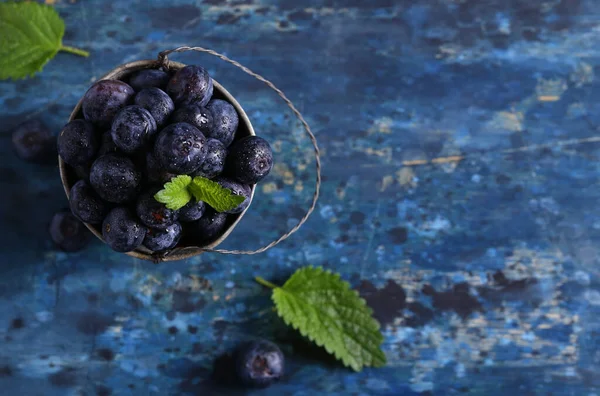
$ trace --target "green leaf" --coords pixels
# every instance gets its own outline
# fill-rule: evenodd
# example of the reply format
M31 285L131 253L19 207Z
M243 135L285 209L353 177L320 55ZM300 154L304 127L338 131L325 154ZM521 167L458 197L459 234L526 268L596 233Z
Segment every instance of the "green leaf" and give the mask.
M157 201L163 203L168 209L177 210L186 205L192 198L192 196L187 187L192 183L192 177L185 175L180 175L175 177L174 177L168 182L164 184L164 188L156 193L154 197Z
M35 2L9 2L0 4L0 80L9 78L18 79L32 75L42 70L43 66L61 50L88 57L88 52L62 45L62 39L65 29L65 24L59 15L52 7Z
M301 334L323 347L345 365L357 371L367 366L380 367L386 363L386 357L381 348L383 336L379 330L379 324L372 316L372 311L347 282L341 280L339 275L319 268L305 267L296 271L281 288L261 278L255 279L260 283L274 289L272 295L278 314L287 324L300 331Z
M233 194L231 190L223 187L216 182L203 177L197 176L189 187L189 189L196 199L204 202L213 208L216 212L224 212L235 208L245 201L245 197Z

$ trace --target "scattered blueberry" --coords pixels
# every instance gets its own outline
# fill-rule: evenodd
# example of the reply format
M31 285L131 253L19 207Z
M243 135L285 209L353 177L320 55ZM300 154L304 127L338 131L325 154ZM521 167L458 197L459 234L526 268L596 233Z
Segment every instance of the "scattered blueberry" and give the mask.
M165 170L163 166L159 163L152 151L149 151L146 155L146 174L148 181L152 184L158 184L163 185L178 174L171 173Z
M198 220L202 217L206 209L206 204L202 201L197 201L194 198L178 211L178 217L181 222L189 222Z
M149 228L143 243L147 248L155 252L161 252L175 247L181 238L182 231L182 227L180 223L176 222L161 231L161 229Z
M79 180L70 190L70 207L73 214L81 221L92 224L98 224L102 222L109 210L109 205L98 196L98 195L87 182L83 180Z
M204 245L213 242L222 232L225 228L227 220L227 214L214 211L213 209L207 206L203 215L200 219L194 222L190 223L189 229L193 239L198 245Z
M161 70L151 69L144 69L146 70L141 70L132 75L129 81L129 85L136 91L140 91L146 88L155 87L164 90L169 81L170 77L167 73Z
M204 135L195 127L186 123L176 123L168 126L161 131L156 140L154 148L154 153L160 164L169 172L180 174L189 174L198 169L205 159L207 154L206 139Z
M157 201L154 196L160 189L160 187L154 187L141 194L136 203L136 214L146 226L159 229L165 229L176 221L177 221L178 212L167 208L164 204Z
M271 342L264 340L259 340L246 343L240 346L234 354L235 369L236 375L241 384L248 386L265 388L282 378L284 371L284 355L278 346Z
M55 152L56 154L56 142L55 138L50 131L40 120L34 119L23 123L15 128L12 134L12 142L16 153L21 159L32 162L40 163L44 163L52 161L56 161Z
M225 212L231 214L239 213L245 210L249 206L250 202L251 188L249 185L243 184L231 179L222 177L218 177L213 180L223 187L231 190L234 195L238 195L243 196L246 198L239 206L229 211Z
M88 244L90 237L90 233L83 223L79 220L71 213L67 211L56 212L51 221L49 230L52 239L57 246L62 250L68 252L73 252L81 250Z
M141 245L147 232L147 228L137 220L127 208L123 207L118 207L111 210L103 222L102 227L102 233L104 241L114 250L120 252L126 252L134 250Z
M132 87L122 81L114 80L100 80L90 87L84 96L82 103L82 109L85 119L102 128L109 128L113 119L120 110L133 102L135 92Z
M101 198L107 201L115 203L123 203L133 200L136 196L139 190L141 183L141 174L132 161L132 160L120 154L107 154L95 160L92 165L90 175L90 182L92 186Z
M263 138L256 136L249 136L237 141L230 147L227 165L228 173L239 182L247 184L256 184L269 174L273 164L273 156L271 148L268 142Z
M158 88L145 88L138 93L135 98L135 104L144 108L150 113L156 122L157 126L160 128L164 126L173 112L175 108L173 101L165 92Z
M206 135L210 133L213 127L213 117L211 112L203 106L194 103L180 108L173 113L172 122L185 122L194 126L204 134Z
M207 71L203 68L198 66L190 65L184 67L175 73L175 74L170 80L166 88L166 91L178 106L186 105L194 102L204 106L208 103L213 92L213 82Z
M213 127L210 133L207 134L207 137L216 139L222 142L227 147L231 144L234 139L239 122L239 117L234 107L230 103L220 99L212 99L205 107L211 112L213 119Z
M59 154L66 163L72 166L76 166L88 164L94 157L99 147L99 142L92 124L85 120L81 119L77 119L67 123L59 135L57 145Z
M211 179L221 174L224 168L227 155L228 155L227 150L221 142L215 139L207 139L207 155L204 161L198 169L194 172L193 176L200 176Z
M141 106L133 105L124 108L115 116L111 129L111 134L113 141L118 148L126 153L133 153L143 148L150 140L157 130L157 126L155 121L150 112Z

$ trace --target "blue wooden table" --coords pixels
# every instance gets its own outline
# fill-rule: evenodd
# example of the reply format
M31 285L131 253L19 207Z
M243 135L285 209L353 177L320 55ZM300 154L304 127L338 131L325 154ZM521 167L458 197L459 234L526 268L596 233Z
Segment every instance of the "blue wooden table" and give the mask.
M0 83L0 391L1 395L223 395L207 383L213 358L245 339L263 337L277 341L287 354L288 372L283 381L257 395L298 395L595 395L600 394L600 190L599 177L600 73L600 14L595 0L421 0L338 0L296 1L254 0L144 1L57 0L52 2L67 22L65 42L91 51L89 59L60 54L35 79ZM66 204L56 168L23 163L11 152L10 129L27 118L40 118L57 132L91 82L116 66L132 60L155 58L158 51L182 45L200 45L221 51L274 81L299 107L315 131L323 151L323 193L316 212L294 237L262 255L240 257L206 254L185 261L156 265L118 254L95 240L83 253L67 254L54 250L46 228L51 215ZM387 367L352 373L286 330L272 309L268 291L253 281L255 274L282 283L298 266L319 265L339 272L363 293L384 328ZM244 106L258 133L272 142L277 165L259 189L249 212L222 248L253 249L269 242L295 223L310 202L314 164L309 143L283 103L262 84L215 58L193 53L173 56L173 60L204 65Z

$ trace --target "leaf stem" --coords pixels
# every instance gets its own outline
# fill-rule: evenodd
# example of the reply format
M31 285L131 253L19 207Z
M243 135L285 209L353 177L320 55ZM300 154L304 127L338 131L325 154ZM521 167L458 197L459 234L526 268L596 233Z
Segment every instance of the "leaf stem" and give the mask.
M60 50L61 51L67 52L73 54L85 57L87 57L89 56L89 52L81 49L69 46L61 45Z
M273 289L279 288L280 287L268 281L261 277L257 276L256 278L255 276L255 281L262 285L267 287Z

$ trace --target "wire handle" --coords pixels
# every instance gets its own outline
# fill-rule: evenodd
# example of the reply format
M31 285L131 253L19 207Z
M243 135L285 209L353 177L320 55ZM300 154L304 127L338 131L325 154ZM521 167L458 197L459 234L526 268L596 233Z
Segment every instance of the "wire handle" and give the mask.
M314 150L316 163L315 182L315 189L310 207L304 215L295 226L281 236L276 240L256 250L236 250L214 249L207 249L197 248L203 251L225 254L250 255L261 253L275 246L289 237L297 231L307 220L314 210L319 197L321 184L321 172L320 151L317 144L316 138L302 115L284 93L270 81L237 62L213 50L200 47L195 47L183 46L177 48L160 52L158 56L158 63L165 68L169 70L169 60L168 58L169 54L190 51L195 51L209 54L217 57L228 63L233 65L260 81L264 83L278 94L292 111L301 123L313 146ZM178 249L173 250L178 252Z

